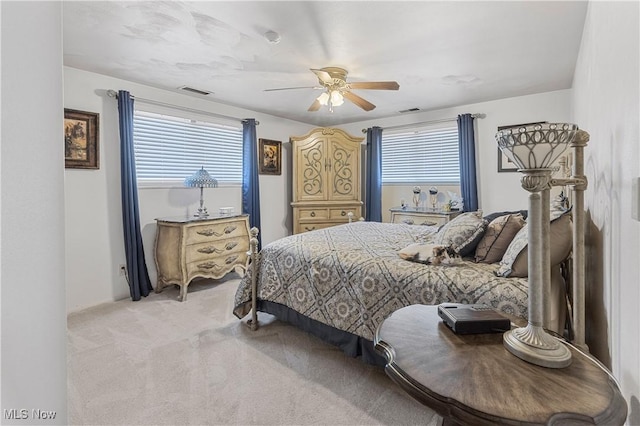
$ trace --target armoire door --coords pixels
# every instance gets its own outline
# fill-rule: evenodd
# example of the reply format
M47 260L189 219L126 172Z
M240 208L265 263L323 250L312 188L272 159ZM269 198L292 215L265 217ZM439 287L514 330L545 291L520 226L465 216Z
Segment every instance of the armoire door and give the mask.
M360 187L359 183L360 179L360 144L345 140L336 136L329 136L327 142L329 147L328 152L328 168L327 183L329 187L329 200L340 201L360 200Z
M327 176L329 165L329 161L327 153L326 137L312 137L305 140L294 142L298 145L294 149L295 156L294 161L297 184L295 189L296 201L323 201L329 198L329 190L327 182Z

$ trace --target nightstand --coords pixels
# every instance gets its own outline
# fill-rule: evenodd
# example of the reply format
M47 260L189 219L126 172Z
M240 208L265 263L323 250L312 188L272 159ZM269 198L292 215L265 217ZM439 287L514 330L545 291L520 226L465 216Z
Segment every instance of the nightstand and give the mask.
M460 214L460 211L450 211L446 212L422 207L412 207L406 206L404 207L394 207L390 209L392 223L401 223L415 225L441 226Z
M570 366L558 369L541 367L524 361L508 352L504 346L502 333L460 335L453 332L442 322L437 313L437 306L411 305L398 310L384 320L378 328L374 340L375 349L387 359L385 370L388 376L410 395L442 416L446 425L494 425L498 424L521 425L623 425L627 416L627 404L614 378L589 354L580 353L574 348L570 348L573 358ZM509 319L521 326L525 321L515 317Z
M205 219L177 217L157 219L157 231L155 245L155 258L158 274L158 278L155 291L160 292L166 285L175 284L181 286L180 299L185 302L189 283L196 277L219 279L233 270L243 275L246 271L249 261L248 253L249 247L249 226L248 215L233 215L231 216L213 216Z

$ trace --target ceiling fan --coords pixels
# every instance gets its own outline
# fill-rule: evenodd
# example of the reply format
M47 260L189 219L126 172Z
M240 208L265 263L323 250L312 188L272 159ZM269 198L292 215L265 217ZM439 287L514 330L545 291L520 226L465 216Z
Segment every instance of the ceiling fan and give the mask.
M345 69L337 67L326 67L318 69L310 69L318 78L320 86L298 87L294 87L274 89L265 89L265 91L271 91L312 88L324 90L322 94L316 99L308 109L308 111L315 111L319 110L321 106L328 105L330 113L334 111L332 107L342 105L345 98L366 111L372 111L376 106L351 91L353 89L386 90L399 90L399 84L394 81L368 82L347 82L346 79L348 73Z

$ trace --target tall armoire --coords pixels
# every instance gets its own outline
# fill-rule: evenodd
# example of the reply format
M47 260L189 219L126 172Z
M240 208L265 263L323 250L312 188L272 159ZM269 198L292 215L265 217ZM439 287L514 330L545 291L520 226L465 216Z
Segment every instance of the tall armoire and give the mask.
M342 130L335 128L316 128L303 136L290 138L293 155L293 229L294 234L330 227L348 222L350 212L355 220L360 219L362 207L360 183L361 165L361 143L364 138L351 136Z

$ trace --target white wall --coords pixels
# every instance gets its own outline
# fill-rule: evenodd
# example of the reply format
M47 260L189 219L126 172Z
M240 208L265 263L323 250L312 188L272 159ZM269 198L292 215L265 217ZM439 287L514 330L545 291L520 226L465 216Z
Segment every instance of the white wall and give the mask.
M240 118L255 118L261 123L257 128L257 137L283 141L282 176L260 175L262 238L263 245L288 234L291 224L289 201L291 188L289 135L305 135L313 126L219 104L193 97L66 67L64 71L64 107L100 113L100 170L65 169L67 310L73 311L101 303L129 297L129 289L124 277L119 275L118 265L125 263L121 213L120 184L120 158L117 101L105 95L107 90L128 90L134 96L189 108ZM141 224L146 257L152 284L155 285L156 275L153 253L155 233L155 218L182 215L197 208L199 194L197 190L184 188L141 189L139 193ZM241 212L241 191L239 187L208 189L205 193L206 205L210 211L216 211L223 206L234 206L237 212Z
M587 229L587 342L592 353L613 369L614 375L620 380L623 393L629 405L628 425L640 425L640 316L637 311L640 300L640 222L633 220L631 214L631 179L640 176L639 112L640 40L639 19L640 8L638 2L590 2L574 79L573 114L575 122L592 136L586 151L586 173L590 185L585 195L588 221Z
M2 115L0 158L1 210L1 384L1 424L67 424L66 341L66 319L64 273L64 179L62 56L61 2L5 2L0 2L2 51L1 111ZM33 409L55 412L55 419L43 420L33 417ZM7 419L6 412L14 413L13 419Z
M520 187L520 173L497 173L498 150L495 135L498 126L517 124L541 121L558 122L570 122L570 113L571 89L473 104L433 111L414 113L387 119L349 124L340 127L353 134L361 134L362 129L373 126L387 127L427 121L456 118L458 114L471 113L486 113L486 118L475 120L476 130L476 154L478 178L478 190L479 208L488 213L497 211L527 209L528 203L528 193ZM383 204L383 212L393 205L398 205L401 197L410 200L412 195L408 190L404 195L400 196L400 191L388 196L383 194L391 205Z

